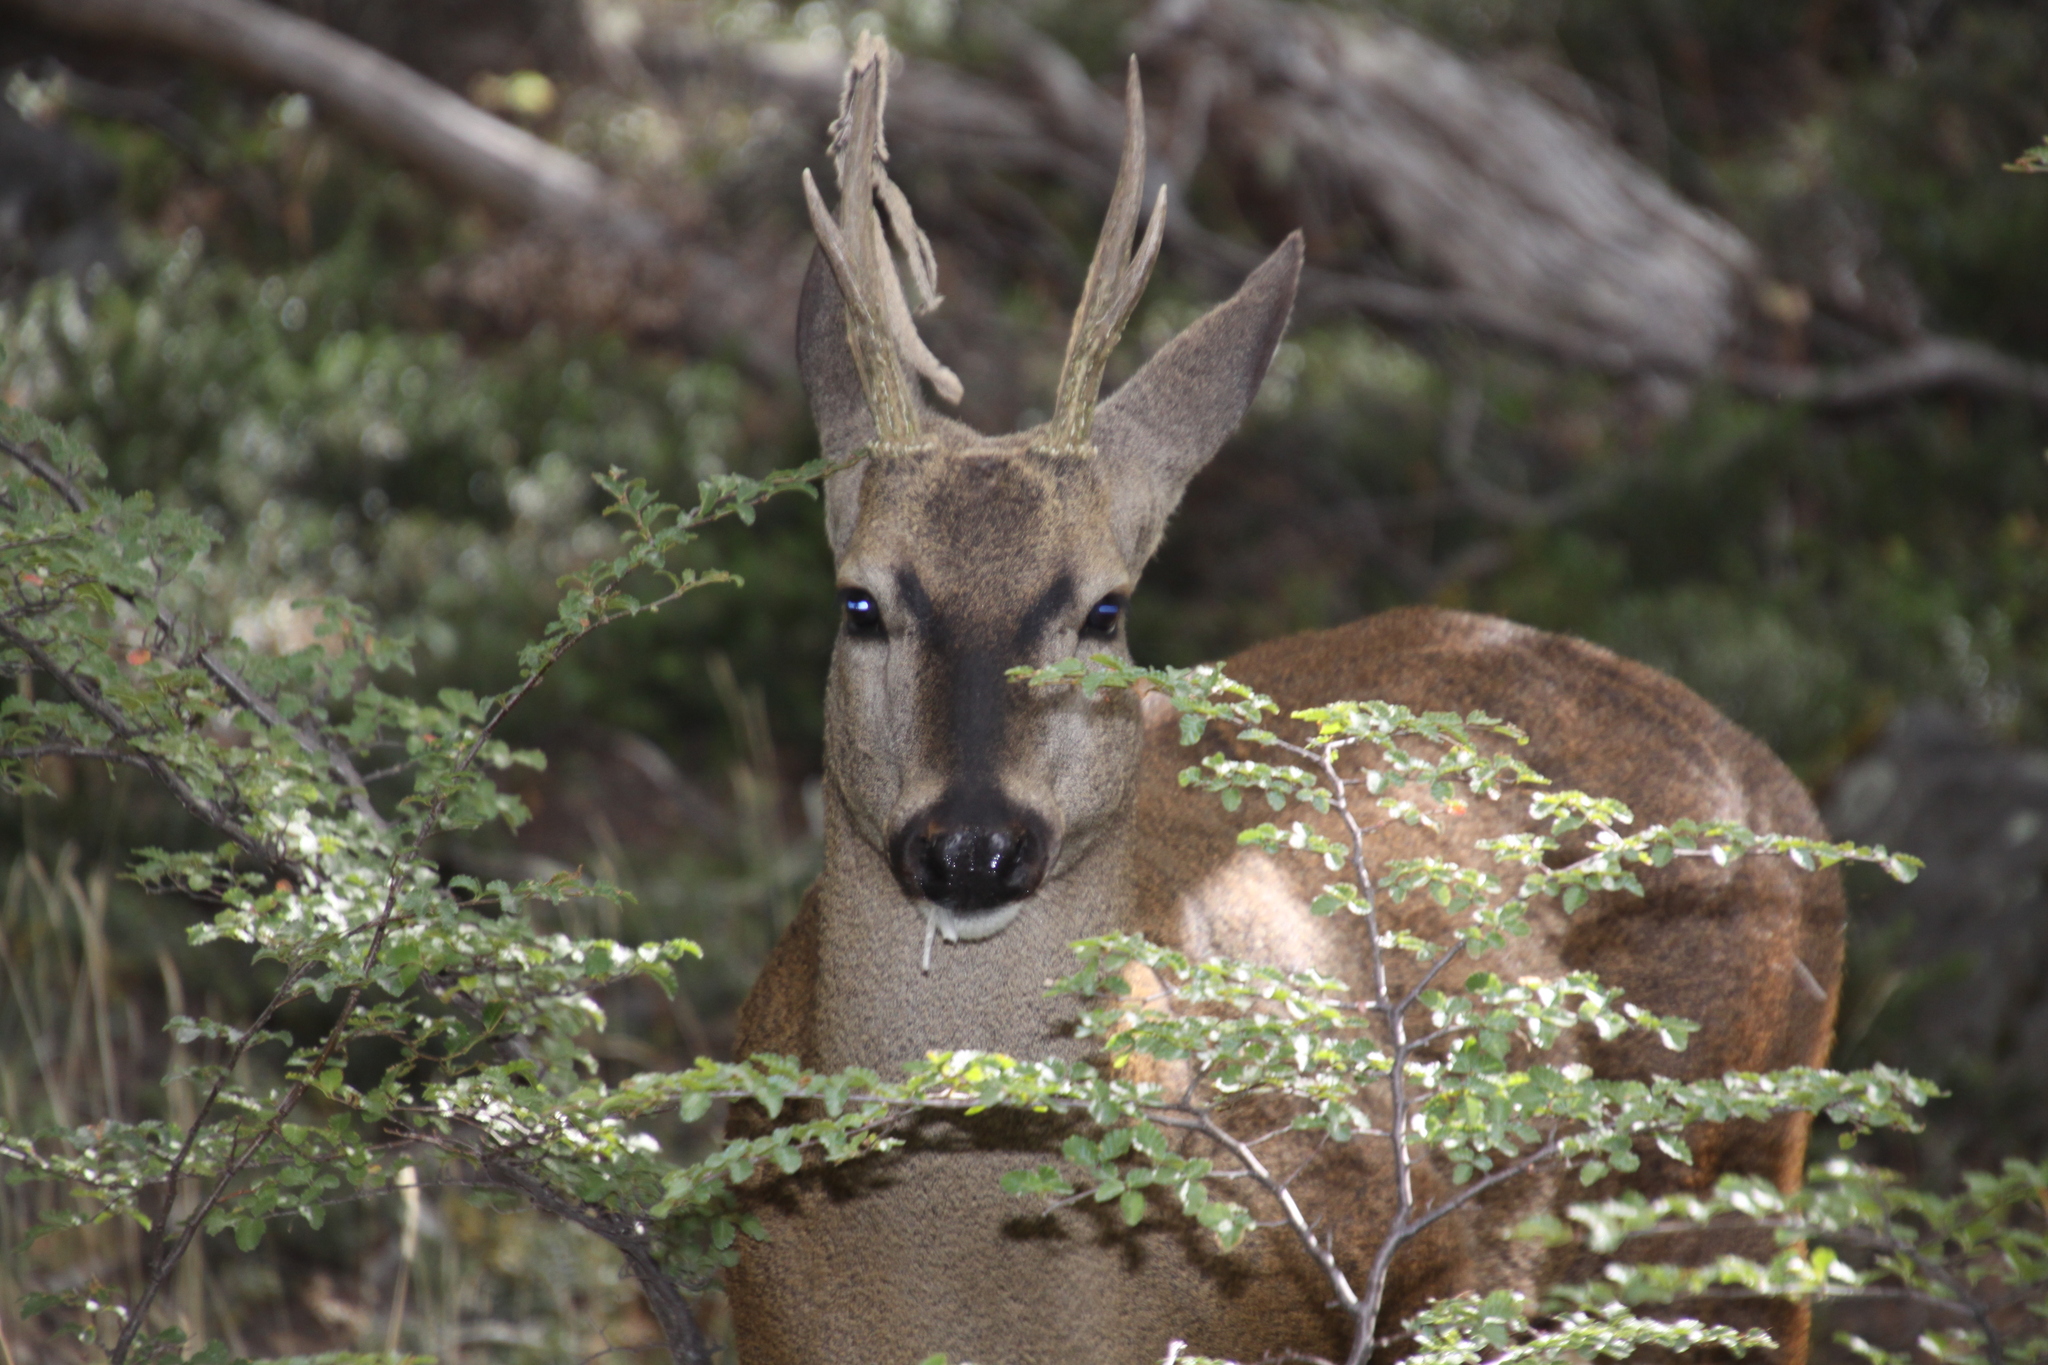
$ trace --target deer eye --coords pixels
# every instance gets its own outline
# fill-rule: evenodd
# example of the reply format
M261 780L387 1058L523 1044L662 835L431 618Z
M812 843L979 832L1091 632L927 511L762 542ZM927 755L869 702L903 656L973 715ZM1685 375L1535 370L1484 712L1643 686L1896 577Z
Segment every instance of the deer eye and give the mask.
M1097 603L1088 613L1080 630L1081 637L1086 639L1110 640L1116 638L1126 599L1120 594L1110 594Z
M881 612L872 595L859 588L841 589L841 599L847 636L858 638L882 638L885 634Z

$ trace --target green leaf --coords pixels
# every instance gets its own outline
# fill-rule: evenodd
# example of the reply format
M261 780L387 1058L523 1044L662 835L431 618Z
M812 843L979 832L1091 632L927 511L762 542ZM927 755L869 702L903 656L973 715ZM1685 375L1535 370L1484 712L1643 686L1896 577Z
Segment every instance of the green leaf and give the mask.
M1142 1191L1137 1189L1126 1189L1119 1198L1119 1207L1122 1219L1126 1226L1136 1226L1142 1219L1145 1211L1146 1201Z

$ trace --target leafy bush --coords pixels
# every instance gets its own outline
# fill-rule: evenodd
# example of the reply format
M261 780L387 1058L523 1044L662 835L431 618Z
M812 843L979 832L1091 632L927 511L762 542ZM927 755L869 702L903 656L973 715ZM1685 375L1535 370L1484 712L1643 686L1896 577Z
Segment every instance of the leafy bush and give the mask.
M212 906L194 941L233 943L280 974L270 999L241 1020L185 1013L169 1022L176 1041L207 1056L167 1083L187 1096L183 1112L0 1136L13 1178L57 1186L36 1236L122 1219L142 1230L139 1285L87 1284L34 1299L29 1312L68 1310L81 1334L103 1333L115 1361L185 1360L183 1333L151 1310L199 1237L228 1232L248 1252L282 1219L319 1226L334 1203L460 1178L592 1231L619 1252L677 1360L709 1358L689 1305L752 1227L732 1188L766 1163L785 1171L887 1151L906 1110L1015 1104L1062 1110L1098 1125L1066 1142L1063 1164L1015 1173L1006 1184L1023 1197L1111 1201L1137 1222L1157 1188L1229 1246L1249 1230L1249 1206L1221 1193L1235 1181L1274 1203L1358 1323L1354 1359L1372 1348L1387 1263L1405 1240L1490 1187L1548 1163L1596 1178L1635 1166L1641 1137L1684 1160L1683 1129L1699 1121L1819 1109L1848 1126L1902 1122L1925 1088L1898 1073L1802 1071L1692 1083L1610 1082L1521 1059L1571 1028L1652 1032L1677 1047L1690 1027L1619 1002L1592 977L1506 982L1480 969L1451 989L1446 969L1524 931L1531 900L1555 897L1569 911L1593 889L1641 890L1631 868L1681 858L1783 855L1810 866L1851 858L1909 873L1910 861L1876 850L1682 823L1627 833L1618 804L1562 791L1533 798L1554 834L1590 826L1593 851L1562 869L1544 865L1551 835L1494 840L1485 851L1529 870L1518 890L1448 862L1371 867L1353 802L1369 795L1385 819L1428 820L1421 801L1493 800L1540 777L1474 737L1519 738L1502 722L1345 702L1302 714L1316 735L1292 744L1265 728L1273 704L1208 670L1144 670L1073 660L1035 676L1040 685L1159 686L1183 709L1185 738L1216 722L1278 750L1276 764L1212 759L1183 777L1234 805L1250 795L1338 812L1353 838L1334 844L1300 823L1249 830L1247 842L1321 857L1337 875L1317 909L1361 916L1375 943L1430 964L1416 988L1396 994L1384 970L1358 992L1313 974L1185 958L1129 937L1079 944L1080 971L1057 989L1113 997L1083 1018L1108 1067L962 1053L934 1055L898 1079L859 1070L821 1077L775 1057L604 1081L589 1046L604 1021L592 992L631 975L673 988L673 964L699 950L681 939L632 945L537 930L529 907L623 892L570 873L520 884L443 876L428 852L434 836L523 814L490 773L538 759L498 738L507 717L591 634L728 579L671 563L707 526L816 481L825 468L706 481L694 507L666 506L621 471L604 477L617 544L568 576L553 623L518 655L518 682L492 697L446 688L428 705L379 683L407 663L408 645L344 599L313 603L312 643L278 653L222 642L178 614L218 542L199 516L101 490L97 461L60 428L8 411L0 437L14 468L0 509L0 631L23 689L0 706L0 777L33 795L46 758L91 759L144 771L220 841L215 847L137 849L131 875L155 892ZM1233 1132L1224 1102L1249 1094L1287 1100L1297 1132L1388 1143L1398 1173L1423 1160L1448 1160L1457 1190L1431 1205L1403 1202L1366 1282L1354 1285L1260 1151L1276 1138ZM1641 1346L1750 1345L1755 1338L1581 1294L1580 1306L1549 1317L1507 1295L1437 1304L1407 1326L1426 1358L1559 1360ZM668 1151L651 1126L737 1098L798 1120L689 1162ZM1426 894L1466 921L1452 943L1431 944L1382 927L1382 905ZM1730 1188L1720 1203L1575 1214L1608 1239L1670 1217L1710 1218L1762 1195ZM1810 1292L1845 1280L1817 1256L1760 1267L1713 1266L1723 1280ZM1808 1209L1802 1232L1841 1231L1900 1211L1882 1199ZM330 1008L310 1042L277 1028L283 1012L310 999ZM1184 1087L1132 1079L1121 1063L1136 1056L1191 1069ZM1143 964L1173 1002L1114 999L1130 965ZM1167 1136L1196 1132L1237 1165L1188 1156ZM1629 1295L1701 1272L1634 1270ZM2004 1273L2031 1295L2041 1267L2010 1256ZM1911 1207L1943 1236L1960 1205ZM275 1081L246 1065L256 1052L283 1053ZM1991 1190L2009 1212L2028 1171ZM1375 1120L1366 1093L1384 1093L1394 1119Z

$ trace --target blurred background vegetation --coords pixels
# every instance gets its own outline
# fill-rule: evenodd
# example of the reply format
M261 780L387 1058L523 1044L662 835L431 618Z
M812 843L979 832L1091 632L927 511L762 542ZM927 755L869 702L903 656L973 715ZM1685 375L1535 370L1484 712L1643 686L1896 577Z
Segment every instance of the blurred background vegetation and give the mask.
M1840 1062L1902 1061L1954 1089L1926 1138L1881 1153L1929 1181L2048 1144L2048 226L2048 182L2000 170L2048 130L2048 12L2035 0L1391 0L1333 7L1345 21L1412 26L1484 72L1535 91L1756 244L1728 362L1679 379L1574 367L1474 331L1316 314L1288 340L1252 420L1193 488L1131 616L1141 660L1184 664L1407 601L1434 600L1584 636L1677 675L1775 747L1823 799L1839 832L1922 854L1930 874L1911 892L1858 885ZM779 5L763 0L293 0L288 7L379 49L604 169L711 255L672 275L609 271L592 243L467 202L287 91L141 44L82 37L0 8L0 398L81 429L120 486L199 511L226 540L195 610L221 632L280 647L311 638L297 597L344 593L418 641L416 688L504 686L516 647L551 613L555 577L610 545L588 474L616 465L679 494L700 476L798 463L813 441L786 352L807 245L796 168L822 162L822 116L769 75L830 64L854 26L882 24L915 61L1006 90L1021 65L1001 26L945 0ZM552 763L522 789L536 817L515 839L445 849L450 866L493 874L583 863L637 892L592 932L699 938L708 954L674 1003L648 988L609 999L618 1067L673 1066L728 1045L732 1010L815 867L820 687L837 617L816 506L789 500L701 547L747 582L597 638L515 722ZM234 1016L268 989L260 970L184 942L197 909L146 897L118 877L126 847L192 838L167 802L129 777L51 768L60 799L0 811L0 1113L16 1124L179 1112L162 1018L186 1008ZM449 1360L571 1360L652 1340L603 1249L568 1230L429 1191L407 1256L400 1206L346 1209L319 1234L288 1228L256 1258L213 1246L181 1283L178 1313L241 1351L408 1348ZM920 163L908 141L895 166L938 246L949 303L928 330L969 382L968 415L989 426L1036 420L1101 205L1053 159L964 181ZM1850 404L1783 396L1744 375L1869 368L1935 334L1996 349L2012 384L1928 383ZM65 1358L15 1307L22 1291L118 1274L133 1250L111 1229L0 1265L0 1327L19 1361ZM1151 7L1132 0L1039 0L1009 8L1107 89ZM1219 241L1270 245L1310 186L1263 193L1221 153L1183 168L1186 202ZM1311 233L1311 265L1430 282L1398 235L1360 205L1334 202ZM1126 350L1155 345L1221 292L1215 270L1171 246ZM0 1194L0 1239L14 1247L36 1210L26 1188ZM387 1321L400 1277L411 1301L395 1338ZM704 299L746 301L727 318L689 313Z

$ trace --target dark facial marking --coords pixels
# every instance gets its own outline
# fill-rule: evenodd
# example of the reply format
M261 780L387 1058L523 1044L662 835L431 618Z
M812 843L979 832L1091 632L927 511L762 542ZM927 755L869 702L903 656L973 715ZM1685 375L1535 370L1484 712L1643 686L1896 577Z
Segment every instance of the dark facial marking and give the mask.
M1030 650L1049 625L1064 619L1071 612L1075 598L1072 576L1059 574L1020 615L1007 633L1001 621L961 620L934 605L916 572L906 565L895 572L897 594L904 616L916 626L917 642L931 666L925 704L947 719L940 737L940 759L953 767L952 790L993 789L1012 683L1005 675L1008 668L1028 661Z
M1075 600L1072 577L1064 572L1054 579L1020 618L1012 642L1012 650L1021 657L1049 624L1066 616Z
M1045 873L1050 842L1040 817L1012 806L1001 791L998 763L1008 708L1018 686L1005 675L1009 666L1029 661L1033 647L1048 627L1068 620L1076 600L1071 575L1060 573L1016 619L1006 641L1000 617L957 622L934 610L911 572L902 569L897 578L907 613L918 617L932 686L925 703L947 718L940 742L950 777L938 800L896 832L890 843L890 863L906 893L970 914L991 910L1033 893Z
M904 611L914 623L927 632L943 629L943 624L938 620L929 597L914 569L905 566L897 568L895 576L899 600Z

